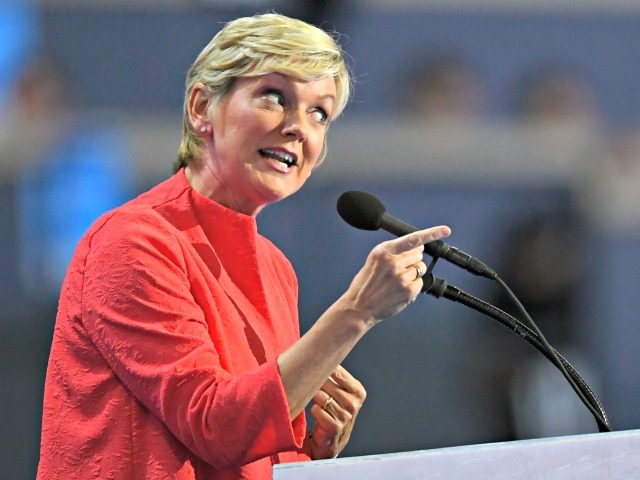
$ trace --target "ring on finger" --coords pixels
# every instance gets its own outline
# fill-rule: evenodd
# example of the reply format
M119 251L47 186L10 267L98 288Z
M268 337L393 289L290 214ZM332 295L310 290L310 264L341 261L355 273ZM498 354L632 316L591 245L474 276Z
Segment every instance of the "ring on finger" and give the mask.
M328 396L324 403L323 408L323 409L328 411L328 407L332 404L334 400L332 396L328 395Z
M426 273L426 269L422 263L418 263L413 265L416 271L416 276L415 280L419 279L420 278Z

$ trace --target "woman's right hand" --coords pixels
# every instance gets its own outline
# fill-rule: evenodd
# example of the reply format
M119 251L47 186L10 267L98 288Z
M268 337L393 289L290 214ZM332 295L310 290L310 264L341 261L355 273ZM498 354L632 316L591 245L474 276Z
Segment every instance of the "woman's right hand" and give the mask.
M354 278L348 289L293 346L278 357L278 363L289 406L290 417L294 419L323 386L328 378L362 337L378 322L401 311L418 296L423 286L421 275L426 272L426 266L422 260L424 244L449 236L452 231L446 225L418 231L402 237L381 243L372 249L364 265Z
M371 325L398 313L415 300L423 286L422 275L427 271L423 258L424 244L433 241L447 237L452 233L448 226L438 226L418 231L392 240L380 243L370 252L364 265L356 275L342 299L347 302L346 308L360 313Z

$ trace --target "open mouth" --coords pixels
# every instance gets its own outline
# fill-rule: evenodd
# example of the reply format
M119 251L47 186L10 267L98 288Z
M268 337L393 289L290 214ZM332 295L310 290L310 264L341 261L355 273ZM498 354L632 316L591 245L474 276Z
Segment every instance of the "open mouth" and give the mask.
M297 165L297 157L290 153L278 150L267 149L260 149L259 153L264 156L278 161L284 164L288 168Z

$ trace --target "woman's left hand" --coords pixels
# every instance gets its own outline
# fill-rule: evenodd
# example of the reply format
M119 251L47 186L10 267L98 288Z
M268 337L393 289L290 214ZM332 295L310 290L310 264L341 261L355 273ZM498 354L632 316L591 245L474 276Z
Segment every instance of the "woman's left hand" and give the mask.
M311 409L311 413L315 420L315 424L310 434L310 443L311 455L313 459L335 458L344 448L348 442L358 413L366 397L366 391L360 382L356 379L342 366L338 367L313 398L314 403Z

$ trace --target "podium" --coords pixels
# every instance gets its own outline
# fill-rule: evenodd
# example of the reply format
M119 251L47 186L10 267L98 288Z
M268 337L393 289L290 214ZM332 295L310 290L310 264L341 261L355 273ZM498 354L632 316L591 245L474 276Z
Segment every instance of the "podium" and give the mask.
M601 433L445 448L411 452L354 457L275 465L273 480L339 480L343 479L390 480L455 480L459 479L524 480L542 479L547 480L640 480L640 430Z

